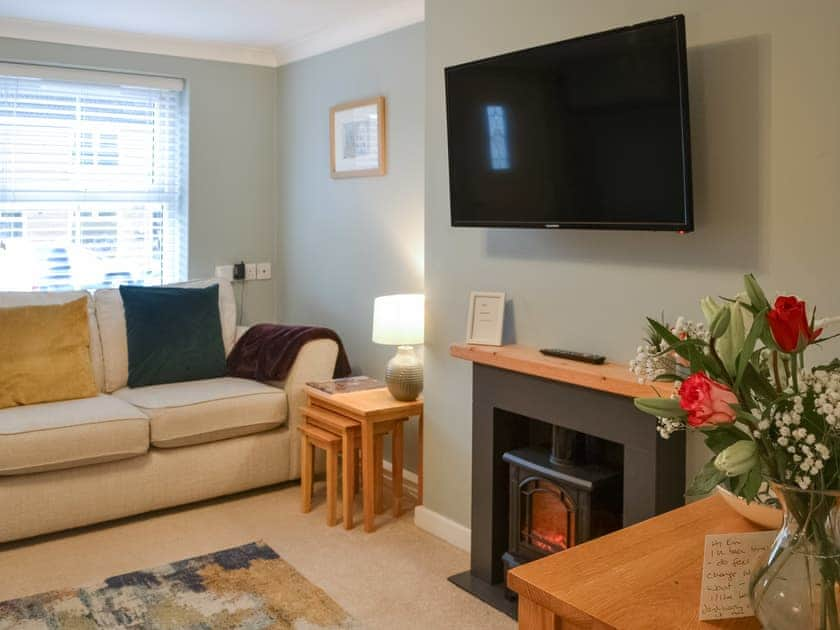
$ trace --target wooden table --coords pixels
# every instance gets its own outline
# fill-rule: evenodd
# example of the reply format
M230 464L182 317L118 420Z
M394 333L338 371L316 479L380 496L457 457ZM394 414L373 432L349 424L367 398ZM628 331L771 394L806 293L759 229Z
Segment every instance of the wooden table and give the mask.
M418 462L417 505L423 504L423 402L422 398L412 402L401 402L393 398L386 388L382 388L349 393L329 394L312 387L307 387L306 391L311 405L325 408L355 421L361 425L362 461L362 488L365 531L374 531L375 503L375 425L381 422L385 422L418 416ZM400 512L400 497L402 485L403 465L403 423L397 422L394 429L392 449L392 480L395 490L394 515L398 516Z
M755 617L707 622L698 621L705 534L758 531L757 527L737 514L715 495L570 549L516 568L507 573L508 586L519 594L519 628L530 630L600 630L604 629L641 630L678 628L682 630L718 628L752 630L760 627Z

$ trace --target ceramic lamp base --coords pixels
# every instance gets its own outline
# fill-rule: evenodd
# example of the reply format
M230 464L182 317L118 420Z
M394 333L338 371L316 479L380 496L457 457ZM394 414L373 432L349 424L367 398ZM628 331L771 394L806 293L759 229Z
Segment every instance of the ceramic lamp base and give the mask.
M399 346L396 355L390 359L386 367L385 381L389 391L394 398L400 401L406 402L415 401L423 389L423 366L412 346Z

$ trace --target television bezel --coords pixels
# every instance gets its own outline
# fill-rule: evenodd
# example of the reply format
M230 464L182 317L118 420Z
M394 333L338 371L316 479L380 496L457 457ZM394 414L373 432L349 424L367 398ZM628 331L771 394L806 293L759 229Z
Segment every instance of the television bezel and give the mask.
M449 169L450 227L528 228L533 229L579 229L634 230L688 232L694 231L694 220L690 140L690 126L686 53L685 21L683 13L671 16L532 47L446 67L444 73L446 108L447 150ZM683 191L683 222L631 222L597 221L588 222L574 221L545 222L539 221L484 221L456 220L456 199L451 183L454 177L454 164L448 140L452 135L450 111L452 104L449 87L452 74L460 70L513 57L548 47L559 46L569 43L604 37L667 23L673 23L675 27L678 77L682 129Z

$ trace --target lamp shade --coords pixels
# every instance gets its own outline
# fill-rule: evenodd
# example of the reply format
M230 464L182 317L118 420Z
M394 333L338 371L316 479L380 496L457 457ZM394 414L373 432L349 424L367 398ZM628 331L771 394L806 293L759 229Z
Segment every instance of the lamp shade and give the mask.
M376 343L386 345L418 345L424 343L424 294L397 294L377 297L374 303L373 329L372 340Z

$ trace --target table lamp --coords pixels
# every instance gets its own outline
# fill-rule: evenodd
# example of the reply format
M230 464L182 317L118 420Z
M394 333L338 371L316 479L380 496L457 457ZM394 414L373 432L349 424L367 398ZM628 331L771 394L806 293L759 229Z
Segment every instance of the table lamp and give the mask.
M374 303L373 329L372 340L378 344L398 346L397 353L386 365L385 382L392 396L399 401L415 401L423 389L423 366L413 346L424 343L424 294L398 294L378 297Z

